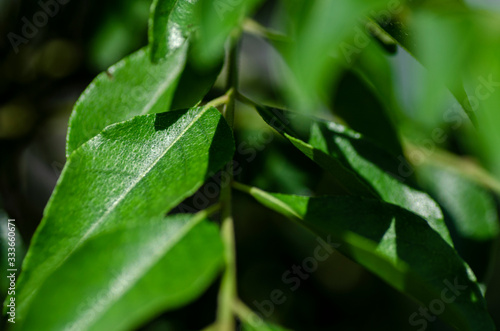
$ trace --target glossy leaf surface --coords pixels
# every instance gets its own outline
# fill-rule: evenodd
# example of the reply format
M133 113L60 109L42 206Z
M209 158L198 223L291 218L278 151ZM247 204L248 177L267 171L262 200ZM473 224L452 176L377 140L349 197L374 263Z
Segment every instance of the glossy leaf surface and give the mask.
M149 52L146 47L125 58L96 77L82 94L76 103L69 121L69 126L67 138L66 155L68 156L83 143L95 136L108 125L127 120L138 115L164 112L170 109L170 105L180 76L184 68L187 54L187 45L184 45L168 57L157 64L153 64L149 58Z
M360 188L355 194L370 197L368 193L372 191L371 197L377 196L387 202L398 205L421 216L452 246L452 243L440 209L436 202L424 193L404 183L411 178L406 177L409 166L402 155L398 158L374 144L360 134L349 129L337 123L319 120L275 109L259 107L258 110L264 120L287 137L296 147L326 170L332 173L339 182L344 183L345 187L351 190L356 187L354 183ZM363 192L362 187L371 189Z
M75 252L42 287L34 299L25 321L18 330L132 330L148 319L164 311L180 307L200 295L213 280L222 264L223 258L223 246L216 226L197 216L179 214L165 218L161 217L149 220L140 218L129 219L128 226L112 230L90 239Z
M100 134L77 149L68 160L57 186L45 210L44 218L33 239L19 280L17 297L19 301L18 314L23 319L30 298L47 277L89 238L106 229L121 224L132 217L145 220L164 215L200 187L207 178L212 175L231 159L234 149L232 134L228 125L215 108L194 108L186 110L139 116L128 121L110 126Z
M198 0L154 0L152 4L149 22L149 40L151 47L151 59L156 62L169 55L182 46L188 39L196 27L194 9Z

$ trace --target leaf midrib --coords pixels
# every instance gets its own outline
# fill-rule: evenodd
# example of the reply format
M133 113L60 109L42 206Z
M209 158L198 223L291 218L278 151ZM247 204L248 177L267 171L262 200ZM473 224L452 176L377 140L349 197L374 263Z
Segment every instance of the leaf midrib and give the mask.
M131 270L127 270L126 274L133 276L128 278L130 281L116 295L110 296L105 305L108 309L101 309L99 314L96 314L97 318L93 318L89 326L94 325L107 312L109 308L134 287L140 280L144 276L176 245L198 224L203 220L203 218L194 216L185 224L181 228L163 247L154 254L150 255L151 257L150 262L139 268L135 265ZM80 317L79 320L85 320L85 317ZM139 270L134 273L133 270Z
M126 190L111 206L107 208L105 213L94 223L91 226L83 235L73 248L67 253L53 269L53 271L63 264L84 241L90 237L95 230L103 221L115 208L132 190L152 169L166 154L184 135L205 112L211 108L204 107L182 131L174 140L163 153L161 153L143 173L134 180L132 184L128 186ZM31 296L33 296L37 289L33 289L27 296L28 301Z
M168 71L169 75L167 75L167 78L162 80L162 84L158 88L149 102L145 105L144 110L139 114L142 115L148 114L151 109L156 103L163 94L170 86L170 85L175 79L181 71L178 66L173 66L178 69L174 71ZM184 42L177 50L171 53L177 55L178 52L185 52L186 45ZM179 60L175 57L176 62Z

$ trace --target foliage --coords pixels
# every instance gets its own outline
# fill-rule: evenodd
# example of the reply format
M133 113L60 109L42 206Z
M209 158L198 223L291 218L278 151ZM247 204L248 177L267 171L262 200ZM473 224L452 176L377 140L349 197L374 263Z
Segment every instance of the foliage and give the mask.
M244 330L283 330L296 328L285 319L253 311L240 295L236 263L238 240L233 231L243 213L234 206L243 192L269 210L282 215L301 232L335 240L334 248L403 294L433 312L448 325L459 330L496 330L484 297L487 292L486 265L475 262L470 242L482 243L480 254L486 255L499 232L496 198L500 192L500 120L499 11L482 9L457 1L410 1L406 3L391 0L315 1L299 0L278 2L273 26L265 27L250 17L269 2L253 0L154 0L150 10L148 44L98 75L75 103L67 131L66 163L27 252L17 286L17 319L13 330L126 330L138 328L163 313L186 307L216 286L218 303L213 306L213 322L206 330L233 331L239 322ZM239 83L245 80L240 51L243 32L264 39L277 55L276 65L280 85L275 99L257 94L248 98ZM401 90L394 58L400 54L417 72L405 80L409 93ZM241 136L250 134L255 122L259 132L268 132L270 150L242 142ZM450 139L461 135L461 150L477 159L474 163L460 157ZM408 316L408 325L425 327L435 320ZM260 157L269 160L266 169L252 169L251 162ZM220 73L225 86L217 98L211 98ZM437 300L446 308L438 312L431 304ZM447 288L455 294L448 302L443 295ZM271 304L285 299L273 294ZM196 198L210 202L200 208Z

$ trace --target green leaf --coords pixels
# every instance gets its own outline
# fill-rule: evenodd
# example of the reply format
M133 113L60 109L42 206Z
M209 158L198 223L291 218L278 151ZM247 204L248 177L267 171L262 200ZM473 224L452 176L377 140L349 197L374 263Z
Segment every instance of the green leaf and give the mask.
M103 132L77 149L68 160L52 196L44 212L44 217L32 241L18 285L17 299L20 304L17 311L19 318L25 317L25 308L40 284L80 246L93 235L133 217L144 220L164 215L187 197L191 195L211 176L230 160L234 151L234 142L230 128L216 109L208 107L139 116L128 121L107 127Z
M371 89L354 73L347 71L341 80L336 90L334 101L333 111L349 124L352 129L363 134L367 138L371 139L381 147L396 155L402 155L402 150L397 133L382 103Z
M353 188L355 183L359 189L353 194L368 197L379 196L383 201L397 205L415 213L428 221L431 227L439 233L449 244L453 245L438 204L426 194L405 183L409 182L408 173L408 164L401 154L398 158L374 144L360 134L346 128L339 124L303 116L280 110L262 107L257 107L259 112L266 122L280 132L296 146L302 152L329 172L349 190ZM361 184L371 189L363 192ZM376 195L367 193L376 192ZM404 181L399 181L397 177Z
M132 215L130 221L134 226L120 227L92 238L79 248L42 286L35 297L23 323L18 330L132 330L159 313L182 306L198 297L214 279L223 263L223 246L217 227L201 217L181 214L165 218L161 217L151 220Z
M420 93L426 103L418 115L425 120L434 117L437 122L447 122L447 127L452 122L456 122L451 127L456 129L464 125L461 114L452 114L453 108L435 107L438 96L434 94L436 83L445 82L452 93L462 106L473 123L477 122L477 135L480 139L472 152L478 154L483 160L485 165L496 177L500 179L500 155L498 147L500 143L500 136L498 128L500 121L500 114L497 109L500 99L498 91L500 72L498 68L499 36L500 28L498 12L487 13L479 10L452 10L447 9L439 11L421 10L412 12L405 17L411 17L409 27L416 45L414 52L416 57L426 66L430 74L429 84L423 84L429 93ZM436 110L438 116L428 116L425 111L432 108ZM457 123L452 117L459 118ZM434 129L436 124L429 127Z
M483 188L459 172L446 166L435 163L430 163L417 167L418 177L423 186L441 205L447 217L447 222L457 251L472 268L480 281L485 281L488 273L488 263L493 252L492 248L500 232L499 222L496 203L491 192Z
M197 0L193 1L181 0L154 0L151 6L149 25L149 40L151 47L151 58L153 62L157 62L164 57L169 55L183 45L197 27L196 19L194 11Z
M474 36L473 32L475 27L469 16L464 12L465 7L461 1L450 1L441 3L443 11L438 10L433 12L407 8L402 17L396 17L380 26L388 33L407 51L430 71L423 82L423 91L419 91L419 100L418 111L416 115L420 122L432 128L442 123L444 104L448 89L459 103L473 124L477 123L476 114L472 111L467 94L464 88L463 79L459 73L470 59L474 48L469 42ZM406 19L411 16L411 21Z
M171 53L189 39L194 46L193 59L201 68L213 68L224 55L224 44L233 30L242 24L244 18L262 1L259 0L223 1L201 0L192 1L182 0L154 0L150 17L149 38L152 49L152 58L154 62Z
M300 0L294 2L300 4L293 7L290 19L293 23L288 29L287 35L293 36L294 42L284 48L283 55L289 67L291 74L286 80L288 96L290 103L300 110L313 110L318 103L318 99L327 94L330 86L337 78L346 62L350 63L351 54L359 51L353 46L355 34L365 28L358 22L369 13L386 7L388 0L382 0L368 1L364 0L340 1L314 1Z
M466 75L467 79L466 89L471 97L470 101L477 116L478 122L477 129L477 134L479 137L479 146L474 145L471 152L478 154L481 158L485 167L498 179L500 179L500 150L498 147L500 144L500 130L498 130L500 123L500 113L497 108L500 104L500 95L499 91L500 83L500 68L498 65L498 55L500 51L500 15L496 13L483 17L482 13L479 12L474 23L479 26L475 35L471 39L468 46L476 51L474 59L467 59L462 65L458 74ZM471 69L468 73L465 69Z
M180 109L189 108L197 104L210 91L222 69L223 63L222 61L216 66L206 69L201 69L194 66L191 61L187 61L186 65L178 83L170 108L173 110Z
M482 241L491 240L497 237L500 232L499 223L495 201L489 192L455 172L433 165L429 165L418 168L419 177L428 189L430 193L434 194L440 203L452 217L455 226L461 237L477 241Z
M392 17L372 17L379 22L380 26L390 35L403 47L413 54L414 54L417 47L414 37L414 33L410 31L410 27L407 19L410 13L413 14L423 8L433 10L438 13L443 13L447 11L464 12L467 8L466 4L461 0L425 0L412 3L408 2L397 7L392 10Z
M487 312L484 299L473 275L466 264L449 244L432 229L424 219L400 207L375 200L357 197L321 197L315 198L269 193L237 183L236 187L248 193L264 205L297 221L317 234L323 236L330 236L341 243L339 250L368 269L394 287L427 307L436 299L444 303L444 298L450 301L450 295L455 298L445 305L445 309L440 317L460 330L495 330L493 323ZM459 285L454 290L459 292L453 294L451 288L454 283Z
M253 11L253 9L263 0L240 0L236 1L210 0L199 0L197 4L197 15L200 26L199 29L199 36L195 41L195 46L196 60L204 66L210 66L224 56L224 45L227 39L233 30L242 24L244 17Z
M301 137L307 134L308 127L310 120L308 117L297 121L298 114L283 111L278 109L266 107L257 107L258 112L268 124L282 134L298 149L308 157L333 174L338 185L348 193L355 195L359 195L369 197L374 197L378 194L372 189L346 164L337 158L333 158L319 149L295 137Z
M391 64L392 60L380 46L376 43L371 42L359 55L353 65L353 70L369 87L378 98L388 112L389 116L393 123L398 123L398 129L401 130L401 125L403 114L400 103L395 91L395 77L397 76L394 68Z
M151 49L151 60L156 63L165 57L169 56L185 44L192 44L191 40L194 36L199 27L198 21L195 10L198 0L192 1L180 0L154 0L151 7L151 11L149 23L149 38ZM203 98L213 85L223 66L222 61L208 67L203 68L195 66L192 61L187 60L184 70L180 79L172 101L171 109L179 109L192 107Z
M144 48L117 63L106 71L97 76L82 94L76 103L69 121L69 126L67 138L66 155L68 156L82 144L99 133L108 125L127 120L134 116L162 112L169 110L176 86L185 64L187 53L187 45L185 44L157 65L150 62L148 49Z

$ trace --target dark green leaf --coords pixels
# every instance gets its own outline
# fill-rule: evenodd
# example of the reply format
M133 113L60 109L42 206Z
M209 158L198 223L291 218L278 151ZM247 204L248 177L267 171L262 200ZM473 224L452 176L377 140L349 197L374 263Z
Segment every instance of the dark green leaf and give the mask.
M363 134L367 138L371 139L390 152L396 155L402 155L402 150L397 133L386 112L382 103L366 84L355 74L349 71L344 74L337 88L333 107L334 113L338 115L347 122L352 129Z
M168 111L180 76L185 64L187 51L187 45L185 44L158 64L152 64L149 58L149 52L147 48L142 49L122 60L95 78L79 98L74 108L70 119L67 140L66 155L68 156L82 144L96 135L108 125L123 121L139 115Z
M453 245L443 219L442 213L438 205L426 194L401 181L409 182L409 165L401 154L398 159L390 153L380 148L358 133L348 129L339 124L315 119L279 110L262 107L258 107L259 112L266 122L282 133L299 149L310 158L332 174L339 182L343 183L348 192L367 197L375 197L370 192L374 192L384 201L398 205L421 216L429 222L430 226L438 232L449 244ZM356 187L360 188L356 193L351 190ZM363 191L363 185L371 189ZM402 181L398 180L398 176Z
M199 296L213 280L223 261L223 247L217 227L201 217L188 215L177 215L166 218L146 219L131 214L130 222L136 226L122 227L99 235L89 240L76 251L49 279L39 290L20 330L132 330L144 322L164 311L178 308Z
M151 47L151 59L156 62L169 55L183 45L197 26L195 19L194 9L197 1L175 0L154 0L152 4L149 23L149 40Z
M403 112L401 108L400 101L396 95L395 89L396 79L396 75L394 67L391 63L391 59L386 55L384 50L378 45L374 43L370 43L359 55L353 65L353 70L370 88L378 98L388 112L390 118L393 123L399 124L398 129L401 129L401 119Z
M192 65L191 61L188 61L180 78L170 107L172 110L189 108L197 104L207 94L214 84L222 68L222 62L218 65L209 69L204 69L198 68Z
M456 173L441 167L428 165L420 168L418 172L419 176L431 193L433 193L441 204L451 215L455 223L457 229L462 237L479 241L490 240L496 238L499 233L499 227L498 218L495 201L489 192L465 178Z
M500 233L498 216L496 204L492 194L458 172L436 164L427 164L417 168L417 174L424 188L435 197L442 207L448 217L450 231L457 250L460 254L470 265L480 280L484 280L487 272L488 262L491 258L492 246Z
M441 317L460 330L496 330L485 306L485 301L472 273L466 264L449 244L431 228L425 220L402 208L376 200L356 197L324 197L312 198L308 197L268 193L236 183L236 187L249 193L264 205L297 221L317 234L323 236L330 236L341 243L338 249L380 277L392 286L428 307L433 300L440 300L444 303L443 295L446 299L455 298L446 304ZM455 283L459 285L453 294L450 286Z
M44 218L33 239L19 280L17 298L20 303L17 312L20 318L25 317L25 308L41 283L80 246L93 235L133 217L139 219L146 219L162 216L199 188L208 177L212 175L231 159L234 149L234 143L229 126L215 108L207 107L139 116L128 121L107 127L103 132L77 149L68 160L57 186L44 212Z

